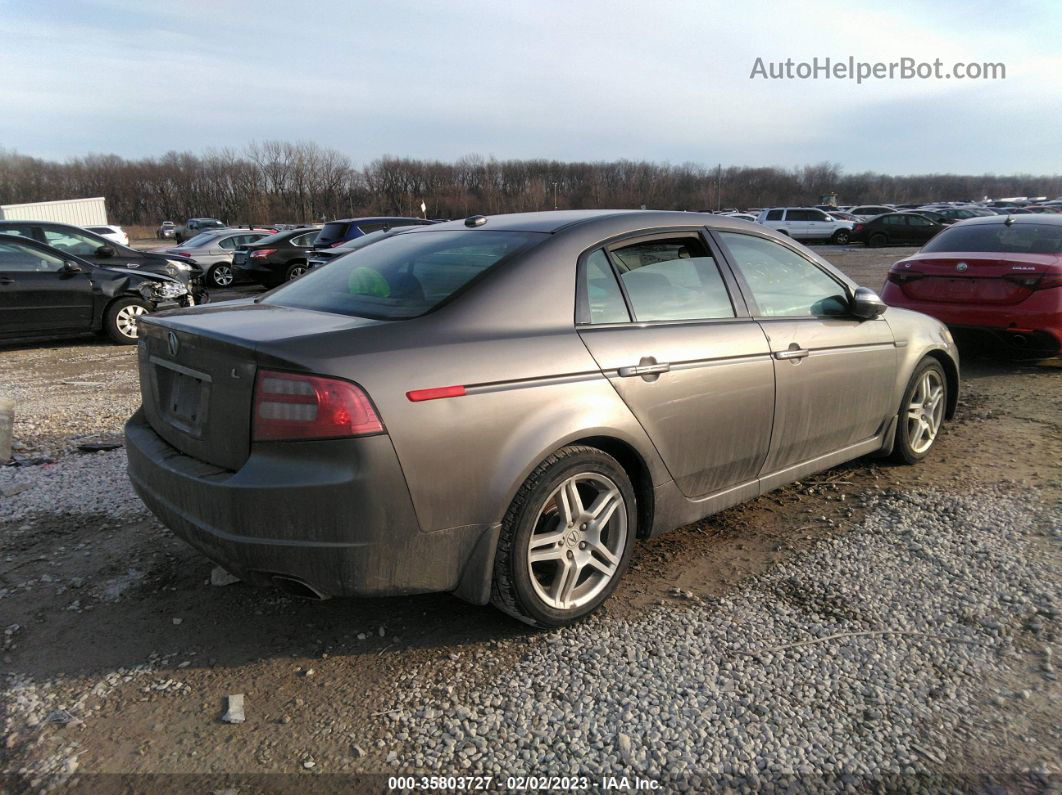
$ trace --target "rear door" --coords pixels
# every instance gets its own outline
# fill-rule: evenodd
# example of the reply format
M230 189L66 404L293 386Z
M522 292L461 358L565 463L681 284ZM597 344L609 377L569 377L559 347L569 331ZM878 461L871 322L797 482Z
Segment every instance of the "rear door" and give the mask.
M755 234L718 231L751 309L769 341L776 381L775 426L768 455L761 472L765 476L870 439L881 431L896 409L891 403L897 363L893 334L885 319L857 320L847 312L847 290L843 283L794 248Z
M93 315L94 295L89 272L65 272L63 259L40 249L11 242L0 242L0 334L7 336L78 332L91 330Z
M810 235L810 215L808 211L797 209L791 209L786 211L786 220L784 229L791 238L798 239L807 239Z
M682 493L697 498L755 479L768 450L773 415L774 377L767 341L760 327L749 317L732 277L702 234L684 231L626 238L584 253L579 265L579 334L602 370L649 435Z

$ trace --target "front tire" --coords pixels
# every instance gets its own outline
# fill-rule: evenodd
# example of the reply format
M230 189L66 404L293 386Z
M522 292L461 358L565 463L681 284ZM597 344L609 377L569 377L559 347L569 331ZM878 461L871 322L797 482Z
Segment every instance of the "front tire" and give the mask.
M107 308L104 318L104 331L111 340L117 344L136 344L138 339L138 320L150 312L146 303L140 299L130 298L123 298L114 302Z
M616 460L599 449L582 446L568 446L551 455L534 470L517 493L503 521L496 555L491 601L496 607L520 620L537 627L559 627L573 623L590 614L613 593L627 567L637 529L636 499L629 478Z
M216 264L209 269L207 275L207 280L210 285L216 288L223 289L230 287L234 281L234 273L231 263L222 262Z
M947 405L947 380L940 364L935 359L925 359L915 370L905 391L898 418L892 458L899 463L915 464L927 456L940 433Z

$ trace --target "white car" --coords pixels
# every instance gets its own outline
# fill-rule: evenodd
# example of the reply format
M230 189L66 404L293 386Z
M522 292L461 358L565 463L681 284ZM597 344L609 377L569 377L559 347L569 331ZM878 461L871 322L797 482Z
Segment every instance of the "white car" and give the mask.
M752 222L756 222L756 215L750 213L732 212L730 213L722 213L723 216Z
M756 218L757 222L798 240L828 240L834 244L844 245L849 242L854 223L835 219L824 211L810 207L789 207L763 209Z
M129 246L129 241L128 236L120 226L110 225L83 227L88 231L92 232L100 236L124 246Z
M861 205L852 207L846 212L858 217L860 221L867 221L880 215L897 212L895 208L885 205Z

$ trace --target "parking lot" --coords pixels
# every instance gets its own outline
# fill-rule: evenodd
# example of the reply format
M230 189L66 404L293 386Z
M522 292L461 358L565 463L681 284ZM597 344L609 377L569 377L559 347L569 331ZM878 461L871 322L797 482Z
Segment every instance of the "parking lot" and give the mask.
M544 633L445 595L311 603L241 584L212 584L212 564L167 532L139 503L124 475L124 450L81 451L86 442L107 447L139 403L135 349L89 340L0 349L0 392L15 399L18 466L0 468L0 614L4 632L4 767L29 784L104 773L209 774L205 779L167 779L167 788L220 789L226 774L402 773L518 775L646 775L689 786L799 779L807 789L844 775L876 780L938 775L972 787L988 772L1008 786L1040 786L1059 770L1058 686L1053 659L1058 644L1062 523L1062 368L966 355L958 414L927 461L910 468L862 458L639 546L618 593L591 620L568 629ZM890 264L914 249L820 248L820 252L861 284L878 289ZM247 721L235 726L219 721L230 695L243 694ZM254 788L290 787L289 779L262 777ZM115 779L80 779L84 787L104 786ZM249 292L240 288L213 295L219 301Z

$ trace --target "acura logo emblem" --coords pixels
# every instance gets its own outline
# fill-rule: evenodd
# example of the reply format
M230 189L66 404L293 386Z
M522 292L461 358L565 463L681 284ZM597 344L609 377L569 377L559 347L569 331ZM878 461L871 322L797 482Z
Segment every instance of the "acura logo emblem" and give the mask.
M167 341L169 354L175 357L179 350L179 342L175 333L171 331L168 334Z
M960 272L965 272L968 268L968 264L964 262L961 262L956 265L956 270Z

